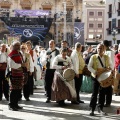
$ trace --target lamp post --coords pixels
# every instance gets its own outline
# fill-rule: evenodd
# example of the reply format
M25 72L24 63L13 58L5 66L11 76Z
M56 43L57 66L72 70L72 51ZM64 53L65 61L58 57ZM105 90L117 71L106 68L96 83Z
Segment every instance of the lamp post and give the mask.
M112 32L114 44L115 44L116 38L116 34L117 36L118 32L115 28L113 28Z

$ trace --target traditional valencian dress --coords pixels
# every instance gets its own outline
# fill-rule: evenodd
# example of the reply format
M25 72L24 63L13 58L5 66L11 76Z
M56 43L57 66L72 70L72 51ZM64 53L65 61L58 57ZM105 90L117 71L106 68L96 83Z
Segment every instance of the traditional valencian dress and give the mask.
M13 64L10 65L12 77L11 82L11 89L21 89L23 87L24 79L23 71L22 67L20 67L16 69L11 65ZM21 66L22 62L22 57L18 51L14 50L8 55L10 57L12 61L13 61Z
M14 50L8 55L9 57L9 66L11 69L11 77L10 79L11 83L11 87L10 100L9 107L15 110L19 107L18 104L19 98L21 94L21 89L23 88L24 82L24 76L23 69L21 65L23 63L23 59L21 53L15 50Z
M62 72L63 74L62 66L66 66L69 65L71 69L72 67L71 59L70 58L66 56L66 59L62 58L62 55L57 55L59 56L56 56L53 62L53 68L57 69L56 70L55 74L54 72L54 77L52 87L52 91L51 100L55 101L59 101L66 100L66 99L70 101L72 101L76 99L76 94L74 84L74 80L68 82L64 81L63 80L59 75L60 73L62 76Z

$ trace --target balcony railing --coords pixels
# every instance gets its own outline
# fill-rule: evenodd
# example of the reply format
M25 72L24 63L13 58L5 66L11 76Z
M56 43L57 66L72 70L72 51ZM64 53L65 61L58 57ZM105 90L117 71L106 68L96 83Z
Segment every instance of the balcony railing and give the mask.
M111 28L107 28L106 31L107 29L107 34L110 35L111 35Z

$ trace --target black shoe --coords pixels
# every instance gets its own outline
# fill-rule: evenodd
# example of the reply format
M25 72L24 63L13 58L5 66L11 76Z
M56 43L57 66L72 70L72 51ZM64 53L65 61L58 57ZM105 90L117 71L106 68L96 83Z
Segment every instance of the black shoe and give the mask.
M71 101L71 104L79 104L79 102L77 101Z
M92 110L90 113L90 116L95 116L94 112Z
M24 108L18 105L15 107L18 109L22 109Z
M59 106L62 107L66 106L66 104L64 103L59 103Z
M84 101L78 100L79 103L84 103Z
M102 115L107 115L107 113L106 112L102 112L104 111L98 106L97 105L98 113L100 113Z
M9 101L9 98L6 98L7 101Z
M26 101L30 101L30 99L28 98L26 98Z
M18 111L18 109L14 107L10 107L9 110L16 111Z
M110 107L110 104L105 104L104 107Z
M19 111L18 110L15 106L11 106L9 103L8 106L9 110L15 111Z
M119 94L117 93L115 93L114 96L119 96Z
M47 98L46 103L50 103L51 102L49 98L48 100Z

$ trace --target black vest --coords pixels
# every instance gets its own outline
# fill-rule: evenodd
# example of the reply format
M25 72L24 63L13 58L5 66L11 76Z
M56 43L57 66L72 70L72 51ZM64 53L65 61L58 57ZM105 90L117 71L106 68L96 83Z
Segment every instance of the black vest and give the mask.
M50 55L54 52L55 52L55 56L57 56L59 54L59 50L56 49L52 51L51 50L47 50L46 55ZM49 58L47 58L47 62L46 67L48 69L50 69L50 60L52 56Z

